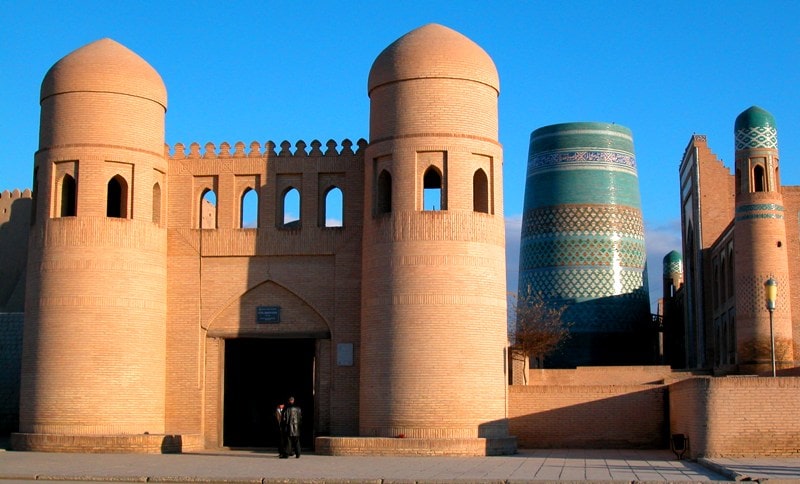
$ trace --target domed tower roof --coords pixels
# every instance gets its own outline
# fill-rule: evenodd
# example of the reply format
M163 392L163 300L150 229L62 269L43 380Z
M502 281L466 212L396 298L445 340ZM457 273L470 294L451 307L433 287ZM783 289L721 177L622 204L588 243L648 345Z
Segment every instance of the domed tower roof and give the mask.
M368 93L384 84L405 80L427 78L467 79L489 85L499 92L499 77L493 61L481 47L460 33L439 24L427 24L404 35L387 47L376 59L370 71L368 82Z
M666 255L663 260L663 274L665 275L677 273L682 273L682 255L678 252L673 250Z
M53 95L71 92L105 92L129 95L148 99L167 107L167 95L164 83L157 71L138 55L112 39L104 38L83 46L64 57L51 67L44 79L41 87L40 102Z
M735 150L754 148L777 148L777 131L775 119L769 112L757 106L752 106L743 112L736 118L734 130L735 138Z

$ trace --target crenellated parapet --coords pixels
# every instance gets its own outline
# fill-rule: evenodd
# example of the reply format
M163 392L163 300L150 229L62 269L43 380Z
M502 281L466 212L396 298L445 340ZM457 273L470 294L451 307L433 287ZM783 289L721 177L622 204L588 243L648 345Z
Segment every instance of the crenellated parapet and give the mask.
M5 190L0 194L0 200L4 201L9 200L13 200L23 198L32 198L31 190L26 188L22 192L18 189L14 189L13 191Z
M25 218L27 221L30 216L30 202L14 206L20 200L30 200L32 197L32 193L30 189L25 189L22 191L15 189L12 191L4 190L0 195L0 224L8 222L13 218ZM19 212L22 205L26 206L26 211L24 215L20 213L15 213L11 208L15 209Z
M202 146L195 141L187 146L182 143L176 143L172 148L165 144L165 155L172 160L193 159L259 158L266 157L295 157L302 158L312 156L346 156L360 153L367 147L367 141L361 137L354 145L352 141L348 139L343 140L340 144L331 139L326 142L324 148L320 141L315 139L309 144L302 140L298 140L293 147L290 141L284 140L278 146L272 141L265 142L263 146L258 141L252 141L247 150L245 143L239 141L232 146L227 142L222 142L218 149L214 143L208 142Z

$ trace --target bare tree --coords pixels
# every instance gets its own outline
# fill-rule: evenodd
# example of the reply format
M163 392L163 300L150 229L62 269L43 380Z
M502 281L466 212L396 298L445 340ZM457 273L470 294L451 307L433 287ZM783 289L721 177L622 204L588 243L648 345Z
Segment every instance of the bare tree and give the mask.
M509 328L509 339L511 343L511 353L513 358L524 360L529 358L536 363L536 367L542 367L544 358L559 348L569 337L569 330L571 323L562 320L567 306L555 305L546 301L541 293L533 292L529 286L526 291L510 295L511 310L515 317Z

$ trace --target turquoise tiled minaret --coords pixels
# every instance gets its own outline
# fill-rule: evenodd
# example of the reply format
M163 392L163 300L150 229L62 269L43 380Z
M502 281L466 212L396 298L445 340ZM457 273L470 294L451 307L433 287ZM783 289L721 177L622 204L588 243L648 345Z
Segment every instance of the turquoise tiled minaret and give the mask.
M796 366L793 347L791 297L778 297L773 313L766 311L764 299L764 283L771 279L785 295L790 283L790 254L787 241L786 213L781 188L779 166L778 136L775 119L772 114L757 106L752 106L741 113L735 120L734 130L736 182L735 191L734 252L735 264L735 314L736 362L740 373L769 375L780 369ZM772 348L774 340L774 359Z
M632 132L623 126L604 123L580 122L552 125L537 129L531 134L521 238L519 289L522 294L529 288L555 304L566 305L565 317L571 324L571 336L562 350L545 361L547 366L564 366L647 363L652 351L646 330L650 317L644 233Z

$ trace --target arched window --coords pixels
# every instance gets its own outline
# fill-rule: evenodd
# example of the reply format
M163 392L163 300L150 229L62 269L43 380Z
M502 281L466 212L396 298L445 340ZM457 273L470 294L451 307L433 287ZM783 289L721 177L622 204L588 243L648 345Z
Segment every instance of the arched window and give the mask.
M107 185L107 217L118 218L127 218L127 182L121 176L117 175L110 180Z
M258 228L258 194L253 188L249 187L245 189L241 198L240 211L240 228Z
M429 211L432 210L444 210L442 196L442 177L437 168L430 166L425 172L423 178L423 210Z
M282 207L283 211L281 219L284 227L290 228L299 227L301 222L301 206L300 193L298 189L290 186L284 193L282 201Z
M153 186L152 201L152 222L157 225L161 225L161 189L159 184L155 183Z
M759 165L756 165L753 170L753 187L755 192L761 192L766 191L766 187L765 172L763 166Z
M392 177L388 171L384 170L380 174L378 178L377 189L377 202L376 206L378 215L392 212Z
M61 181L60 212L60 217L76 216L76 181L71 175L65 174Z
M328 189L325 195L325 220L324 227L343 227L343 194L341 189L335 186Z
M199 220L201 229L215 229L217 220L217 201L215 192L213 190L207 189L202 194L200 202L200 215Z
M488 181L488 179L485 173L482 169L478 169L473 176L473 210L476 212L489 213Z

